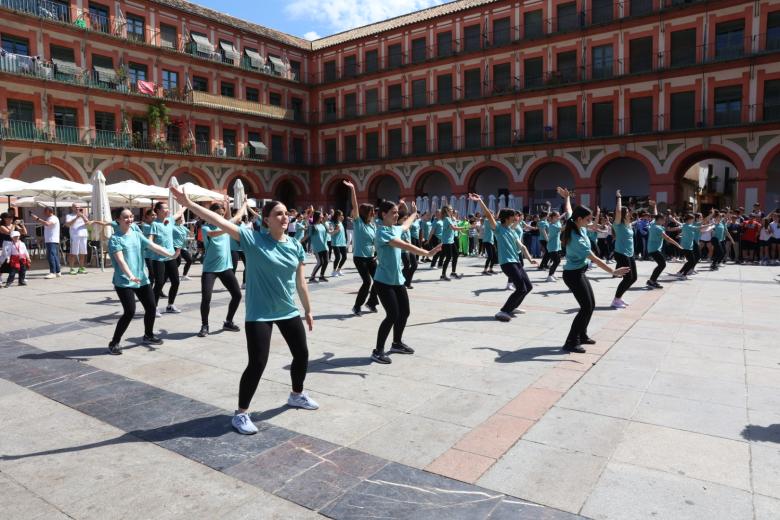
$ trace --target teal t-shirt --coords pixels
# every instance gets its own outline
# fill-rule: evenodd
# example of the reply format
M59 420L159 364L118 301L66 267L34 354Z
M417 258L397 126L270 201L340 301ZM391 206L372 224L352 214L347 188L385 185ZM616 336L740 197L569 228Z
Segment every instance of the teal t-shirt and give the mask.
M583 268L588 265L588 258L591 253L591 244L587 234L587 229L583 226L577 230L573 230L566 248L566 263L563 270L575 270Z
M539 235L539 239L543 241L547 240L544 235L543 231L548 232L549 230L549 222L546 220L542 220L538 222Z
M438 238L441 243L442 241L443 225L443 221L441 220L436 220L433 224L433 231L434 235Z
M450 217L446 217L440 221L442 226L441 240L443 244L453 244L455 236L454 230L452 229L453 221Z
M347 243L346 242L346 236L344 222L334 223L334 229L337 224L338 228L338 232L332 236L332 245L335 247L346 247Z
M520 222L514 227L514 231L518 239L522 242L524 233L524 222Z
M695 234L694 238L696 242L700 241L701 235L701 229L702 223L700 222L695 222L696 229L695 230Z
M327 238L328 234L326 226L322 224L311 225L309 230L311 247L313 252L317 253L328 250L327 243Z
M420 225L421 227L422 235L422 239L423 241L427 241L429 236L432 225L430 221L422 221Z
M552 252L556 252L562 250L560 236L562 225L560 219L555 223L549 223L548 228L548 242L547 247L548 251ZM586 237L587 239L587 232Z
M210 272L214 273L221 272L232 269L232 262L230 242L231 242L230 236L226 233L213 237L208 236L208 231L219 231L220 227L204 224L202 227L202 234L205 251L205 255L203 259L203 272Z
M138 283L133 283L121 269L116 261L112 262L114 268L113 283L116 287L123 288L137 288L149 284L149 280L144 259L144 252L151 243L142 233L131 228L126 234L118 232L109 239L108 246L109 252L112 256L120 250L123 254L124 260L132 274L141 281Z
M634 256L634 228L629 224L622 223L618 224L613 224L613 229L615 233L615 252L616 252L630 258Z
M301 221L296 221L295 226L295 234L294 238L299 242L301 242L305 234L305 224Z
M401 236L401 240L405 241L403 242L411 243L411 233L410 229L404 230L402 228Z
M334 228L333 224L329 221L328 220L325 224L325 225L327 232L325 238L326 236L326 243L331 243L333 238L331 234Z
M152 225L145 222L143 222L140 226L141 231L143 235L147 238L151 235ZM144 250L144 258L154 258L155 256L153 252L146 247ZM118 231L118 224L117 226L114 231Z
M158 220L152 223L150 234L155 236L154 241L155 243L173 254L175 251L173 239L173 232L174 224L171 217L168 217L162 221ZM162 261L166 261L170 258L153 253L151 253L149 257L153 260Z
M511 263L519 263L518 247L517 242L517 236L514 230L510 227L505 226L501 223L497 223L494 233L498 252L498 261L500 265Z
M596 243L598 238L598 232L593 230L588 229L587 231L587 235L592 244Z
M681 230L680 240L680 244L684 250L692 250L695 237L701 225L696 223L690 224L684 223Z
M720 241L724 241L725 239L726 226L721 220L713 229L713 237Z
M354 221L353 232L353 257L368 258L372 258L374 255L374 242L376 231L376 227L372 224L367 224L359 217Z
M183 225L175 225L173 229L173 243L175 249L182 249L186 248L189 231L187 227Z
M268 232L264 233L240 226L240 243L246 257L246 267L248 272L245 305L246 321L273 321L289 319L300 315L294 299L297 288L296 273L299 265L304 262L305 254L300 242L284 235L282 241L277 242Z
M663 240L663 235L665 232L664 226L653 223L648 226L648 234L649 232L647 247L648 253L656 252L660 252L662 248Z
M401 254L401 249L392 246L388 243L395 238L401 239L402 226L382 226L376 231L375 242L375 246L378 260L378 264L374 279L382 284L399 286L403 285L405 281L402 271Z
M494 243L494 232L490 224L487 220L483 224L483 243Z
M420 228L420 223L419 219L415 219L415 220L411 225L409 229L409 232L413 240L419 240Z

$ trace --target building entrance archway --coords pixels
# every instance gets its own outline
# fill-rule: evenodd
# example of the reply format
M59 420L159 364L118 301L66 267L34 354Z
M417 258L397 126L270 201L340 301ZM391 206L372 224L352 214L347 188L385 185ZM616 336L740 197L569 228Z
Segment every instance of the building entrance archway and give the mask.
M70 180L69 176L65 174L60 170L53 166L45 164L33 164L26 167L19 176L19 180L31 183L36 182L51 177L55 177Z
M555 162L551 162L540 166L535 172L532 177L530 198L529 203L529 208L531 212L538 212L545 208L547 202L550 202L552 208L556 209L562 202L559 197L556 190L557 187L565 187L572 190L575 184L575 179L574 175L566 165Z
M486 200L491 195L498 197L503 194L508 196L509 192L509 181L505 173L498 168L490 165L479 170L472 175L468 188L468 192L480 194Z
M680 168L677 186L679 205L692 208L702 212L706 212L713 207L720 209L727 207L736 208L738 204L738 168L727 158L718 154L698 155L683 163Z
M283 203L289 209L295 208L298 201L298 191L293 181L287 180L282 180L277 187L274 196L275 199Z
M344 185L342 177L331 183L328 190L328 196L329 206L324 209L338 209L343 211L347 216L351 211L351 191L348 187Z
M452 195L452 185L447 174L438 170L433 170L424 174L417 182L415 192L415 196L446 196L448 197Z
M369 200L377 205L380 201L385 200L396 202L400 199L401 187L397 180L391 175L382 175L375 178L370 184L368 192Z
M650 173L645 165L639 160L628 157L618 157L608 162L602 169L598 176L599 188L599 205L602 209L613 210L616 206L616 192L619 188L625 201L630 199L641 205L645 205L650 196Z
M780 208L780 153L769 163L767 170L767 180L763 209L767 213Z

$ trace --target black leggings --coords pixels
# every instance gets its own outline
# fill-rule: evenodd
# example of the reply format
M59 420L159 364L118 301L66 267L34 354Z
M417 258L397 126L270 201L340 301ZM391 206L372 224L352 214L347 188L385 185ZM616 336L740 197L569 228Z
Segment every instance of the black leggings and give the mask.
M190 269L194 261L191 254L188 249L182 248L180 250L180 254L177 258L177 270L181 263L183 258L185 262L185 266L183 271L182 276L187 276Z
M697 263L696 253L692 250L684 250L683 252L686 258L686 262L680 271L680 274L687 275L693 270Z
M179 288L179 277L177 263L175 259L160 261L154 260L151 262L154 270L154 289L155 305L157 305L161 296L166 279L170 282L171 286L168 293L168 305L173 305Z
M391 329L393 329L393 343L400 343L410 313L410 309L407 291L405 286L401 285L388 285L380 282L374 281L378 297L386 312L386 317L380 324L377 336L376 352L383 352L385 343Z
M497 252L496 247L493 243L487 242L483 242L484 246L486 255L486 259L484 269L484 271L493 270L494 265L497 263Z
M712 260L711 267L715 268L718 264L722 262L725 256L725 251L721 243L717 238L713 238L711 241L713 248L713 256Z
M539 239L539 241L542 258L539 267L541 269L547 268L549 260L549 253L547 249L547 245L548 241Z
M442 248L443 253L442 276L446 276L446 272L451 260L452 266L451 273L455 275L457 268L457 262L459 255L457 243L450 244L444 244Z
M431 267L435 267L437 264L441 267L442 259L445 253L443 247L440 251L435 254L431 260ZM433 235L430 240L428 246L428 250L435 248L440 242L439 238L435 235Z
M134 316L136 307L135 302L136 295L143 306L145 311L144 318L144 334L147 336L152 336L156 313L156 308L152 286L150 283L137 288L125 288L115 287L116 292L123 308L123 313L118 322L113 336L112 343L118 344L128 327Z
M607 238L598 238L597 241L598 256L604 260L608 260L610 255L608 242Z
M234 273L231 269L220 272L203 272L201 278L201 293L202 297L200 309L202 324L208 327L210 306L214 284L217 277L232 296L229 303L227 316L225 321L232 322L239 305L242 297L240 288Z
M573 321L566 342L569 345L579 345L583 340L588 339L587 328L593 313L595 306L595 300L591 286L586 276L587 266L576 270L563 270L563 280L566 285L572 292L580 308Z
M415 272L416 272L418 265L417 255L416 255L402 250L401 257L403 263L403 267L402 272L404 276L405 280L405 284L407 287L411 286L412 280Z
M651 281L655 282L664 270L666 266L666 262L663 254L658 251L654 251L649 254L650 258L651 258L658 264L652 273L650 279Z
M232 268L232 272L235 274L237 270L239 260L243 262L244 268L242 275L242 283L246 283L246 259L245 255L243 251L231 251Z
M356 268L362 280L362 284L357 294L354 306L359 309L365 304L368 297L368 306L376 306L378 302L376 289L376 285L373 282L373 277L375 273L377 265L375 258L353 256L353 260Z
M334 246L333 248L335 256L334 260L333 267L334 272L340 270L346 260L347 256L347 246Z
M325 277L325 271L327 267L328 263L328 252L329 251L326 250L315 253L317 258L317 262L311 274L310 279L311 280L315 279L317 275L317 271L320 270L320 277Z
M248 363L240 379L238 408L242 410L248 409L268 361L273 324L278 327L292 354L293 358L290 371L293 391L299 393L303 391L303 386L307 371L308 357L307 339L305 329L300 317L296 316L285 320L244 322L247 341Z
M560 263L561 259L561 251L548 251L549 267L550 265L548 275L552 277L555 273Z
M511 294L502 308L501 312L510 313L519 307L523 300L532 289L533 287L527 274L520 263L513 262L509 263L501 264L501 269L507 276L515 288L514 292Z
M635 259L632 257L628 257L620 253L615 252L614 254L616 262L616 268L629 267L630 271L622 278L616 290L615 298L621 299L624 294L637 280L637 271Z

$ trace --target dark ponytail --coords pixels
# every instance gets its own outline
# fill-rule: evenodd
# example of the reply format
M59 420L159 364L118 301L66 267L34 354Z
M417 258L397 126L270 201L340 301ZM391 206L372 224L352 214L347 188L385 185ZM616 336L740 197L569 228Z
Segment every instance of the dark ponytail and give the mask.
M562 232L561 240L563 247L566 247L570 240L572 232L579 232L579 229L575 221L580 218L584 218L589 216L593 213L588 207L579 205L574 209L570 218L566 220L564 228Z

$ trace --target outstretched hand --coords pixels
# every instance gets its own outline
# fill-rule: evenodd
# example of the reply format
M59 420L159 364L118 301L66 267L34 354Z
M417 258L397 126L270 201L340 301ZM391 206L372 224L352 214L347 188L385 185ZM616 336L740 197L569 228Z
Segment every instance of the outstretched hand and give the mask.
M557 192L561 197L566 198L570 197L570 191L566 188L558 186L556 189Z
M305 320L307 324L308 328L310 332L313 330L313 317L311 313L306 313L305 316Z
M355 185L351 181L345 180L343 180L343 184L349 188L354 190L355 189Z
M180 204L185 207L191 207L192 202L187 196L183 188L179 187L171 186L169 189L175 200Z
M615 269L613 272L613 276L618 277L622 277L629 273L630 271L630 267L622 267Z
M470 193L469 192L468 197L470 201L478 202L482 200L480 195L472 193Z
M427 256L431 257L436 255L442 248L443 244L440 243L432 249L428 251L428 255Z

